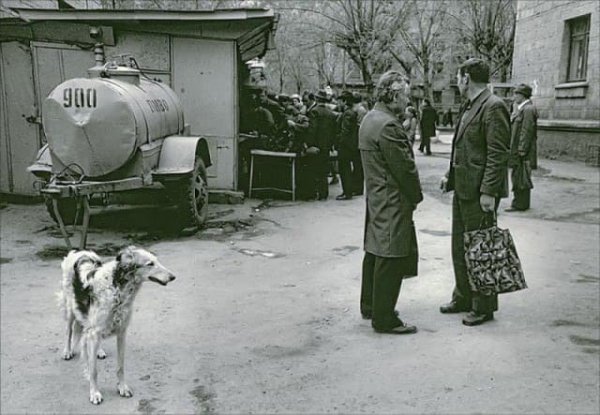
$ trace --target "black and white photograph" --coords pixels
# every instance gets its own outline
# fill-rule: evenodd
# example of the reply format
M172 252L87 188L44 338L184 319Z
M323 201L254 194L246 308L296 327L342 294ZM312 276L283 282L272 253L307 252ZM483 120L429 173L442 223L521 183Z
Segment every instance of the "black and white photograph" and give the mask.
M600 414L600 4L598 0L0 0L0 414L349 414Z

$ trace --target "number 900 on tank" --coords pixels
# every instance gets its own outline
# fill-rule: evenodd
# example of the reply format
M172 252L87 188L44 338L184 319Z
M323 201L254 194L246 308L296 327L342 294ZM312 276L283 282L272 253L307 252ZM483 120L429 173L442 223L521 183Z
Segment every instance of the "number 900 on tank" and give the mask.
M89 196L96 190L101 193L130 190L161 183L178 206L186 224L199 226L206 220L208 195L206 169L211 163L207 143L203 137L185 135L184 115L181 103L174 91L165 84L149 79L136 68L109 63L89 69L89 78L74 78L61 83L49 95L42 106L42 122L47 144L39 153L36 162L28 168L33 174L46 180L41 193L59 200L66 215L66 206L74 203L63 198ZM73 183L73 177L78 177L77 183ZM53 218L57 214L51 210Z

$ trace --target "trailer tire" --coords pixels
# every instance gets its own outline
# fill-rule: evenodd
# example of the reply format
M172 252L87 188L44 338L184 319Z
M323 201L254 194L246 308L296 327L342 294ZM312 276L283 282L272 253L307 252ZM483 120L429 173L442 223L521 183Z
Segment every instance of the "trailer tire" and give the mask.
M187 177L175 183L169 185L171 196L177 204L178 216L181 222L181 228L196 227L202 227L207 220L208 212L208 191L206 167L201 157L197 155L195 159L194 168L191 174Z
M58 209L63 221L65 225L72 225L74 224L77 211L77 200L70 198L66 198L62 199L58 199ZM52 201L52 197L46 196L44 200L46 208L52 220L58 224L58 219L55 214ZM82 223L83 213L84 212L80 212L76 225L80 225Z

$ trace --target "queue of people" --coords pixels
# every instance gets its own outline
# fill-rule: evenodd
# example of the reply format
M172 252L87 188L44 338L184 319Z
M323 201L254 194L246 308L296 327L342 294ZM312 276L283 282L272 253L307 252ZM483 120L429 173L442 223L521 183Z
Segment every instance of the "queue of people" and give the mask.
M354 195L363 195L363 183L362 166L358 149L358 130L361 120L367 112L367 104L361 95L350 91L343 91L338 98L325 89L321 89L314 93L306 92L302 95L269 94L265 88L252 86L249 90L249 97L243 102L241 132L255 134L257 139L248 144L242 153L247 152L249 147L278 152L293 152L298 155L297 192L299 198L309 200L326 200L329 196L329 185L336 181L339 170L342 193L336 196L336 200L350 200ZM337 152L337 163L332 162L334 153ZM332 182L328 181L332 175Z

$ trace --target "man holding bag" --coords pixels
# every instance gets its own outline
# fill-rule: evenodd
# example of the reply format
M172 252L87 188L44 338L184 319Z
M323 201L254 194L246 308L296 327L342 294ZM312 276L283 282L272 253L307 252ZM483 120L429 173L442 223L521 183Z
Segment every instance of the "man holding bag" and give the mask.
M442 313L470 312L463 320L463 324L471 327L493 319L493 312L498 310L497 294L485 295L472 291L469 283L465 258L464 233L481 227L495 225L494 219L500 198L508 196L508 166L510 135L510 120L508 110L502 99L490 93L487 87L489 80L489 67L483 60L474 58L464 62L459 68L457 76L459 91L468 100L461 110L453 140L450 168L440 185L443 191L454 190L452 218L452 257L454 266L455 284L451 302L440 307Z

